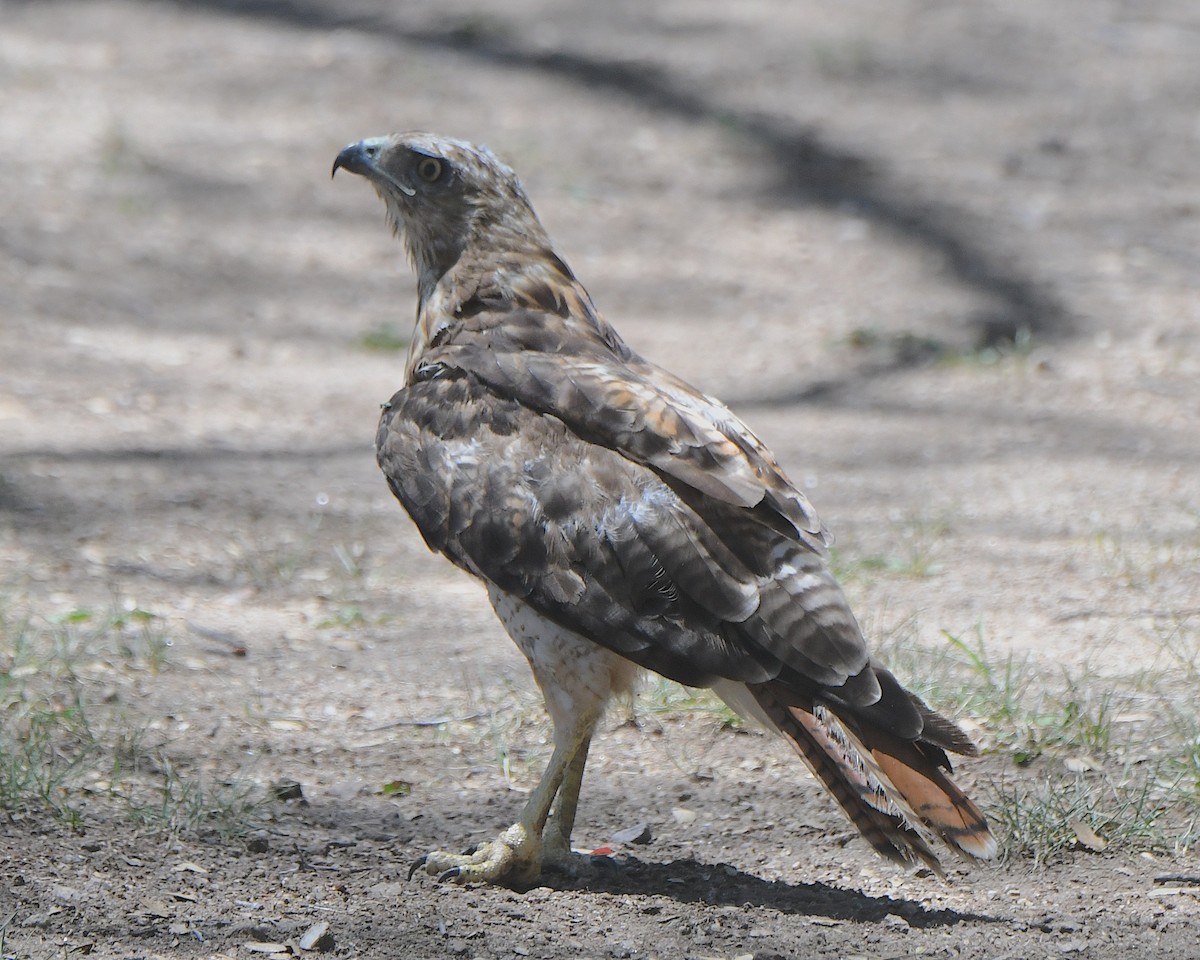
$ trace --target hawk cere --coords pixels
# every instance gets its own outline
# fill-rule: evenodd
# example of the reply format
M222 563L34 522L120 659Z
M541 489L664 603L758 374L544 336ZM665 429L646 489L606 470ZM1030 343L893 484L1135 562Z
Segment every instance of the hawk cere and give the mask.
M754 434L725 406L634 353L603 318L547 237L513 171L486 149L424 132L365 139L342 150L332 166L366 177L384 201L393 230L402 234L418 279L418 311L402 387L385 406L376 439L379 467L430 547L484 582L496 613L531 665L554 725L553 755L516 824L468 854L432 851L415 866L454 882L531 883L545 867L572 869L570 839L591 737L609 699L632 688L641 667L691 686L709 687L733 709L786 737L869 844L890 860L938 867L937 842L978 858L992 857L997 846L979 809L949 778L947 752L974 755L969 738L871 659L862 633L825 561L826 533L813 508Z

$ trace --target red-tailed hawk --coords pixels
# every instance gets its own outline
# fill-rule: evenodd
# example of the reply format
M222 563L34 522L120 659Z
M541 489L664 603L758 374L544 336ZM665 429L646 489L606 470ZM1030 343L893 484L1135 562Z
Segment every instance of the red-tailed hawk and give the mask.
M429 546L484 582L497 616L529 661L554 724L554 749L547 768L516 824L466 855L434 851L413 866L454 882L531 883L545 866L571 867L571 834L591 736L610 698L631 688L641 667L690 686L711 687L729 706L784 736L874 849L892 860L937 866L936 841L976 857L992 856L996 846L980 809L948 779L947 752L975 754L968 737L872 661L861 631L825 561L826 532L811 505L753 433L723 405L634 353L601 316L542 228L515 174L486 149L422 132L365 139L342 150L332 166L362 175L376 188L420 278L417 319L402 387L384 407L376 441L379 466Z

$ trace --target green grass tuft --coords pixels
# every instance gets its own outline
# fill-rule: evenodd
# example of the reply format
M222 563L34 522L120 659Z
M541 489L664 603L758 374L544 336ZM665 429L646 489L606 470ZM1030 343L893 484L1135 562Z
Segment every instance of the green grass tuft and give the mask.
M411 339L395 324L390 322L381 324L373 329L361 335L359 339L359 344L362 349L373 352L393 353L407 351Z
M106 613L77 609L47 619L0 608L0 810L11 818L50 816L76 829L95 816L124 816L140 825L173 833L205 831L236 832L246 827L256 803L253 789L246 785L206 783L201 777L180 770L168 743L143 719L128 715L113 688L125 677L169 670L170 633L162 619L149 611L117 603Z
M1078 849L1124 848L1128 850L1182 852L1196 845L1200 815L1200 723L1194 707L1194 685L1178 663L1195 663L1197 635L1171 631L1160 658L1162 669L1105 677L1082 668L1049 675L1030 655L997 654L988 648L981 628L970 639L944 632L944 643L929 649L912 643L911 630L886 645L882 659L910 681L911 688L937 708L966 722L982 742L985 754L1006 763L1007 769L989 785L982 784L979 797L998 831L1006 857L1043 865Z

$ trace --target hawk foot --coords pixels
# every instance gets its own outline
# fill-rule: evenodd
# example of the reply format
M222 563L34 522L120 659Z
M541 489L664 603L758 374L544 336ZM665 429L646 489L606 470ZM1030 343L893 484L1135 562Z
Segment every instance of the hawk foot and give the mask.
M543 870L553 872L571 879L587 878L594 874L598 865L606 861L611 862L609 857L571 849L568 842L548 829L544 839L542 863Z
M439 882L453 882L458 884L487 883L518 887L530 886L540 876L543 864L542 841L537 835L522 824L514 824L495 840L481 843L467 853L457 854L440 851L432 851L414 863L409 873L410 878L418 870L423 868L426 873L437 878Z

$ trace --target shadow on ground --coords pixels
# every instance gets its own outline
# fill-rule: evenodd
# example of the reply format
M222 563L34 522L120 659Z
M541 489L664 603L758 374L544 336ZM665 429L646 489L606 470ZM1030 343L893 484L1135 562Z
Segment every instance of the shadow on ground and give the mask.
M601 862L594 875L581 882L547 874L542 883L554 889L584 889L597 893L663 897L682 903L706 904L710 906L746 906L763 907L791 915L864 922L880 922L890 915L902 916L909 926L919 928L947 927L966 922L1004 922L997 918L951 910L931 910L912 900L873 896L820 883L791 883L781 880L765 880L725 863L709 864L692 859L682 859L657 864L630 857L619 864L602 865L604 858L595 858Z

